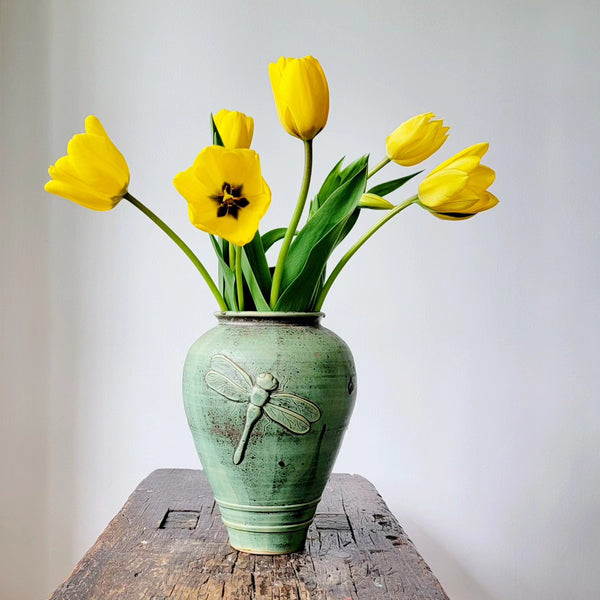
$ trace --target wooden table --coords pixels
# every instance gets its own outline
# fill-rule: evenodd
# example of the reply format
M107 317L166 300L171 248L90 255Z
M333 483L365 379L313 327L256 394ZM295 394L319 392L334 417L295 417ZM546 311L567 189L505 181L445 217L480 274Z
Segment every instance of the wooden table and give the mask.
M448 600L439 583L370 482L357 475L337 474L332 476L309 532L305 552L281 556L255 556L235 551L227 544L227 535L203 471L176 469L162 469L153 472L140 484L95 544L77 565L71 575L50 597L54 600L273 600Z

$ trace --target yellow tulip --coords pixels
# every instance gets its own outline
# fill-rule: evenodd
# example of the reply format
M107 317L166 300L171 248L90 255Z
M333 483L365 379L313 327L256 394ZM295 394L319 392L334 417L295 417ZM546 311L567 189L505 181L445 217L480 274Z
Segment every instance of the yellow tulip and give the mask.
M76 134L68 143L67 156L62 157L48 170L52 179L45 184L45 190L88 208L99 211L106 211L114 208L127 192L130 179L129 168L123 156L110 139L99 120L94 116L88 116L85 121L86 134Z
M215 124L225 147L231 149L250 148L252 140L254 128L254 122L253 118L246 115L244 113L223 109L213 116Z
M255 151L248 149L229 149L219 146L209 146L201 151L190 168L178 174L174 180L175 187L187 201L190 220L200 230L219 236L238 246L242 246L252 241L258 228L260 220L267 211L271 200L271 191L262 176L259 156Z
M447 138L448 127L444 127L441 119L434 120L436 116L432 113L425 113L414 117L401 124L386 140L386 151L387 157L402 166L413 166L427 159L440 148Z
M419 203L439 218L450 220L460 220L472 217L476 214L494 207L498 203L498 199L486 189L494 182L495 176L494 170L480 164L481 159L488 150L489 144L485 143L478 143L462 151L440 165L427 176L420 185L418 191Z
M281 57L277 63L269 64L269 73L277 110L281 124L289 134L306 141L311 140L324 128L327 122L329 109L329 90L325 75L317 59L309 56L299 59Z

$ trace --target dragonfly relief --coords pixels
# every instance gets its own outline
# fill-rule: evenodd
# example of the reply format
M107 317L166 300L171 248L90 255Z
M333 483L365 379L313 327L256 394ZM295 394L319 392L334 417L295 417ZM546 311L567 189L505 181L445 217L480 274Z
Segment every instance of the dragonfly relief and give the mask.
M246 412L244 428L234 453L233 460L234 464L239 464L243 459L252 429L264 413L274 422L280 425L290 432L303 435L309 432L312 424L321 418L321 411L315 404L306 399L296 395L278 390L279 380L270 373L262 373L257 376L255 381L237 364L223 354L217 354L211 358L211 368L205 376L206 385L229 400L248 404Z

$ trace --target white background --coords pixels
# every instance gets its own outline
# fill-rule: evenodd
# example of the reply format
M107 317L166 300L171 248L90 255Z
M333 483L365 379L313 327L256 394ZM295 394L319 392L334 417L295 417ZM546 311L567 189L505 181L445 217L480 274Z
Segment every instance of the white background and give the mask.
M316 183L341 155L382 157L385 137L405 118L433 110L452 128L448 143L423 166L428 169L471 143L490 141L484 162L497 171L498 208L463 223L441 222L414 206L385 227L346 268L325 305L325 325L343 337L354 350L359 376L359 401L335 470L363 474L376 485L453 600L591 599L600 592L600 408L597 371L600 220L598 206L600 21L597 2L435 0L358 2L132 1L3 0L0 4L1 49L0 348L0 597L23 600L44 597L61 582L143 477L157 467L199 467L180 399L181 369L188 346L214 322L215 303L190 263L158 229L126 202L110 213L95 213L43 192L47 166L65 153L68 139L82 129L85 116L96 113L128 160L132 174L131 190L173 226L213 269L214 261L207 237L192 227L171 179L209 142L208 114L226 106L256 117L255 149L261 154L264 174L273 191L273 203L261 229L288 224L301 177L302 144L281 130L274 107L266 66L281 56L318 56L330 81L331 107L328 128L315 140ZM378 181L409 172L390 164ZM391 198L400 202L414 187ZM368 214L361 227L380 215Z

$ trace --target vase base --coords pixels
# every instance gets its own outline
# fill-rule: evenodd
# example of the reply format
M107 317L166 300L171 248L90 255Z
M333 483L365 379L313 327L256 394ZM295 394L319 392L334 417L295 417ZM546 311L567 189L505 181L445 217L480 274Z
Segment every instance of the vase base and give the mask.
M216 499L221 513L222 520L228 531L230 545L234 548L247 553L268 555L289 554L303 550L309 527L313 520L320 497L299 503L275 505L270 506L241 504L225 501L220 498Z
M244 531L228 528L229 542L232 547L237 550L246 553L258 555L280 555L303 551L308 529L308 525L305 529L289 532L276 532L272 533L262 532L252 532Z

